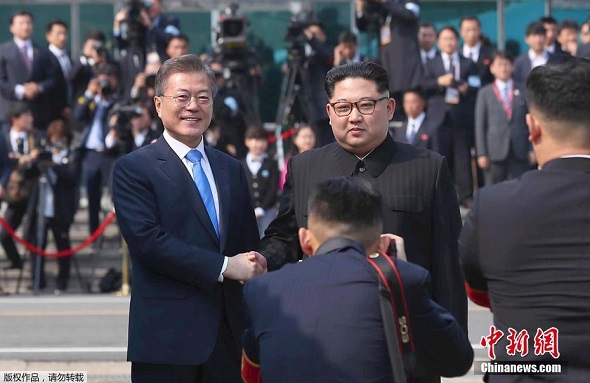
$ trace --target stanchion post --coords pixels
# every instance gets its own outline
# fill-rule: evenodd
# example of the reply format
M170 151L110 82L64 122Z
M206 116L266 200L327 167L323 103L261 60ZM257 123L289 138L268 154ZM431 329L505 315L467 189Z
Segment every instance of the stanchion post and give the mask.
M117 295L122 296L129 296L130 292L129 273L130 270L129 265L129 253L127 244L125 240L121 237L122 245L122 285L121 289Z

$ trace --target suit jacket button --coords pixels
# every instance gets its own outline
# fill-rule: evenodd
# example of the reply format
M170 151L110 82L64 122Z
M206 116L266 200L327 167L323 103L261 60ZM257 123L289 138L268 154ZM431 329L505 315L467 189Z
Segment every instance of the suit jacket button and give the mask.
M258 183L256 182L254 182L252 186L254 187L252 188L257 188L258 187Z
M360 169L359 167L359 172L362 173L364 173L366 170L366 168L362 167Z

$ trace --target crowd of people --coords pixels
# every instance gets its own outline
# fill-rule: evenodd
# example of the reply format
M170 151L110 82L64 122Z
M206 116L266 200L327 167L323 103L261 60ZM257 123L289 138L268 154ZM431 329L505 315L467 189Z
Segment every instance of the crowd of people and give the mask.
M377 58L361 56L356 34L343 30L335 47L329 47L321 23L312 22L304 27L305 55L301 77L301 120L290 131L292 145L283 162L278 164L269 134L253 116L251 99L229 79L222 59L192 55L178 19L161 15L161 0L153 0L130 21L128 8L117 13L112 29L116 50L110 51L103 31L91 31L85 36L81 57L73 59L66 54L68 25L57 19L46 26L47 47L31 41L35 17L26 11L16 12L9 21L13 39L0 46L0 123L0 194L6 205L4 219L15 230L27 217L24 238L44 248L50 228L58 250L70 249L69 231L83 189L88 201L89 235L100 227L102 192L111 192L120 230L129 247L133 276L128 347L133 382L186 382L391 381L397 370L384 336L376 278L367 259L377 254L405 253L407 260L393 260L408 315L403 321L411 333L411 354L402 369L415 382L438 382L441 376L463 376L473 364L473 352L467 334L467 298L493 309L495 325L505 334L513 326L533 332L537 328L559 327L568 374L577 382L588 378L589 356L583 351L590 275L587 216L590 148L590 63L584 58L590 50L588 22L583 25L579 44L577 23L544 17L526 26L527 51L516 58L489 45L475 16L464 17L457 26L437 27L421 20L419 4L404 0L355 1L356 27L378 38ZM2 228L0 239L11 269L22 270L25 262L8 231ZM55 293L66 291L69 280L69 258L60 258ZM40 288L47 286L42 258L32 280ZM471 209L463 228L459 206ZM519 361L511 353L499 353L501 361ZM36 222L42 218L46 232L39 238ZM548 361L536 352L523 360ZM48 181L48 188L39 188L41 176Z

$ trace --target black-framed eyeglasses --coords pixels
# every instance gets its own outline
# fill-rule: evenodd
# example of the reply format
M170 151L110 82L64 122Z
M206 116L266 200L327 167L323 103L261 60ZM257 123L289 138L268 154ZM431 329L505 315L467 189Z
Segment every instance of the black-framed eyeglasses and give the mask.
M184 108L188 107L195 98L198 105L205 107L209 107L212 103L213 99L206 95L191 96L190 94L186 93L180 93L175 96L160 95L160 97L168 98L172 98L177 106Z
M332 103L329 103L333 109L337 116L342 117L348 116L352 111L354 104L361 115L369 115L373 113L375 109L377 103L383 100L389 99L389 95L376 100L372 99L363 99L356 102L352 102L340 101Z

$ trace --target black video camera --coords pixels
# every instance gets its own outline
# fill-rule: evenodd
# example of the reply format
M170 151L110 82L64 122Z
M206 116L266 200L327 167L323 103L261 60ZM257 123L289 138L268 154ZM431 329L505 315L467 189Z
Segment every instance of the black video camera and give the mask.
M143 23L141 14L143 10L147 8L143 0L125 0L124 7L127 11L127 15L124 23L126 26L126 32L129 43L133 49L143 48L145 36L147 29Z
M217 36L218 54L223 65L232 71L239 72L246 72L248 68L247 63L247 35L248 21L246 17L238 14L239 5L232 3L223 13L220 18Z
M131 105L115 105L112 110L109 114L109 120L112 115L117 115L117 123L114 128L118 136L120 141L125 142L129 142L133 139L131 129L131 119L142 116L144 112L143 108L139 106Z

